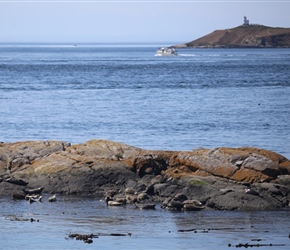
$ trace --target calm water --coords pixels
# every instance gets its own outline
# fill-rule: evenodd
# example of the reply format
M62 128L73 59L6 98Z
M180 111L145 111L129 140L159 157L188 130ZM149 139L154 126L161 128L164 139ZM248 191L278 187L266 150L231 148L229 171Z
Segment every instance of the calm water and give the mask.
M93 138L113 140L148 149L190 150L199 147L213 148L223 146L235 147L252 146L273 150L290 158L290 49L203 49L179 50L179 57L159 57L154 55L158 45L137 46L81 45L77 46L53 45L1 45L0 51L0 140L7 142L29 140L44 140L51 139L67 141L73 143L83 143Z
M1 249L200 249L219 250L236 248L238 244L261 244L268 245L257 249L290 249L290 234L289 211L275 212L236 212L214 211L186 212L171 212L163 210L158 206L155 210L140 210L128 205L127 207L106 207L105 203L93 198L63 197L59 196L56 203L48 203L46 195L41 203L30 203L26 201L14 201L9 198L0 198L1 213L0 220ZM131 233L132 237L101 236L95 239L91 245L67 237L71 233L90 234L104 234L119 233L126 234ZM10 219L14 216L24 219L34 218L35 222L25 221L14 221ZM197 231L181 232L178 230L189 230L193 228ZM269 248L269 244L277 245ZM229 243L233 247L228 247Z
M213 148L223 146L233 147L252 146L272 150L290 158L290 49L205 49L179 50L178 57L160 57L154 56L157 45L132 46L92 45L1 45L0 47L0 140L6 142L33 140L60 140L75 143L83 143L91 139L108 139L148 149L190 150L199 147ZM258 249L289 249L290 239L289 211L260 213L251 213L204 211L189 213L172 213L158 208L154 211L141 211L132 207L122 208L107 208L104 203L94 199L82 199L75 197L60 197L58 202L51 204L47 202L30 204L24 201L12 201L10 197L1 197L0 202L0 249L88 249L230 249L227 244L284 244L285 246ZM79 241L66 239L69 233L132 233L132 237L99 237L91 246ZM10 221L11 216L39 219L39 222ZM177 231L196 228L198 233ZM204 233L203 229L218 229Z

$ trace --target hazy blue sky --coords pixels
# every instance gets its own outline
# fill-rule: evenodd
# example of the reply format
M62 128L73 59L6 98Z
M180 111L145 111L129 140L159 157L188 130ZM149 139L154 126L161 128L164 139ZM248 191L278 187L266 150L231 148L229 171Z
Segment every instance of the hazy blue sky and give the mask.
M247 16L251 23L256 23L276 27L290 27L290 0L280 1L259 1L251 0L239 1L235 0L221 1L189 1L139 0L125 1L127 0L103 1L93 0L89 1L43 0L26 1L0 0L0 42L70 42L74 43L87 42L99 43L108 42L189 42L215 30L235 27L243 24L243 15Z

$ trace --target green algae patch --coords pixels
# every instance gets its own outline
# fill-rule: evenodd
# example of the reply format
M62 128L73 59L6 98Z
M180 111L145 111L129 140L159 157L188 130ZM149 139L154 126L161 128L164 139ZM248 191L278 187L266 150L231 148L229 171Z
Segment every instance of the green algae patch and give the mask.
M204 186L209 185L209 183L203 180L201 180L197 178L192 178L194 179L191 179L188 181L188 185L193 186Z

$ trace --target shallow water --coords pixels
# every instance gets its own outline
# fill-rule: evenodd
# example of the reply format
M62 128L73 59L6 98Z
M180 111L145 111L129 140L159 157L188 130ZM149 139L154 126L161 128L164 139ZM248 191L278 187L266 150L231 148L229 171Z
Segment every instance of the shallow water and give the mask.
M57 202L49 203L45 194L42 202L30 203L26 201L15 201L8 197L0 198L1 212L0 216L1 226L0 230L1 236L1 249L121 249L188 249L189 245L193 249L226 249L230 243L234 248L237 244L272 244L276 247L259 247L259 249L289 249L290 245L289 233L290 234L289 211L271 212L238 212L218 211L172 212L161 209L159 205L153 210L140 210L131 205L124 207L107 207L105 203L95 198L88 198L73 196L58 196ZM93 243L89 244L67 237L71 233L88 234L104 234L98 238L93 238ZM27 221L11 221L12 216L37 220L33 222ZM113 233L126 234L131 233L131 236L106 236ZM190 229L194 231L183 232L179 231Z

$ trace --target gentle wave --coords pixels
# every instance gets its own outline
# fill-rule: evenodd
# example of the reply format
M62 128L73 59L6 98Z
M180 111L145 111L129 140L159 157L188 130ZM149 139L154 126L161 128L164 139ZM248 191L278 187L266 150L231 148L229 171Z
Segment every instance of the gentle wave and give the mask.
M189 49L179 50L180 55L172 57L154 57L156 49L150 46L130 47L99 46L95 47L58 48L20 47L5 48L0 46L1 61L0 66L0 124L1 128L0 137L2 141L9 141L54 139L80 143L93 138L103 138L122 142L144 148L187 150L197 147L244 146L253 146L269 149L290 157L289 143L290 125L285 117L289 117L290 70L289 50L219 49Z

